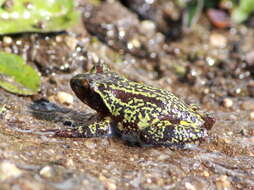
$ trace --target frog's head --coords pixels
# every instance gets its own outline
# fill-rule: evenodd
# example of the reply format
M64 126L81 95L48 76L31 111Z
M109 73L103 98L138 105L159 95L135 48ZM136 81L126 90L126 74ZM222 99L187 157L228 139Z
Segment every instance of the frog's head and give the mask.
M79 99L90 107L99 112L99 113L106 114L109 112L108 109L102 99L100 95L95 91L96 85L95 81L99 81L102 80L99 74L94 74L87 73L83 74L79 74L73 77L70 81L70 85L73 91L74 91L76 95Z

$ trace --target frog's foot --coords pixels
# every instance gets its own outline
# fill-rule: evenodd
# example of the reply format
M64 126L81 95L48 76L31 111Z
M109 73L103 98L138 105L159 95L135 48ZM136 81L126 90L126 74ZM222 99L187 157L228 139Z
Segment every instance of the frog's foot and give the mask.
M87 126L78 126L71 128L61 130L55 130L55 132L53 136L58 137L77 138L85 138L96 137L100 137L104 136L105 137L112 136L112 124L111 120L107 119L102 121L97 121Z
M203 138L207 136L207 132L206 129L194 126L191 125L186 123L185 125L177 124L173 124L166 121L165 122L159 123L149 127L143 129L140 135L140 142L145 145L153 145L172 146L176 146L180 145L181 146L185 144L186 143L195 141Z

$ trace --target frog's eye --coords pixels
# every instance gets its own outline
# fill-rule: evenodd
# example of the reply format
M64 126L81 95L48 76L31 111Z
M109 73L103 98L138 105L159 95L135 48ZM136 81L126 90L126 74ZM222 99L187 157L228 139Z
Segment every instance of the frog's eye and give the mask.
M85 81L82 81L82 86L87 89L89 88L89 82L87 80L83 80Z

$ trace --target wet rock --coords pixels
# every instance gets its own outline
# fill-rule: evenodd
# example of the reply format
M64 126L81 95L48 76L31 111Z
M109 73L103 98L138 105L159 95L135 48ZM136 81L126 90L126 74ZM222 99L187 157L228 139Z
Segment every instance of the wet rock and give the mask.
M86 17L86 14L84 17L84 22L86 27L89 32L95 35L102 41L114 49L118 51L123 52L123 51L142 58L153 58L151 54L157 51L152 48L157 46L149 43L153 37L146 35L152 32L141 31L140 26L141 24L136 15L132 13L118 2L106 2L99 5L100 6L95 6L91 11L91 16ZM157 43L155 39L153 43Z
M83 58L84 50L82 46L77 49L77 41L72 39L74 38L66 34L62 34L64 35L59 35L55 37L53 36L46 36L34 35L29 39L31 44L33 44L29 50L29 60L33 61L37 66L40 71L43 75L51 75L55 73L68 73L74 70L79 66L83 64L84 59Z
M161 32L171 39L175 39L181 36L182 32L181 27L182 27L181 22L181 9L177 4L172 1L163 0L161 1L151 0L153 1L141 0L121 0L122 3L130 9L137 13L141 18L142 19L148 20L152 20L155 24L157 28L157 30Z
M224 11L222 10L212 9L208 9L207 14L209 19L214 26L218 28L225 28L230 26L230 18L228 14Z
M11 179L16 178L22 175L23 172L18 168L17 169L16 165L8 161L2 161L0 164L0 181L3 181Z

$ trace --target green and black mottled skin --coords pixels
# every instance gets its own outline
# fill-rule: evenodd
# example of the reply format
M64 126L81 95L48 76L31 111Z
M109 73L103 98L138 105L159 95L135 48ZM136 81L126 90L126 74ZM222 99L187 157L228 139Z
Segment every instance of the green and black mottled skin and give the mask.
M94 137L111 135L112 131L120 135L128 141L133 141L143 145L161 145L165 146L178 145L197 140L207 136L207 129L211 128L215 122L215 119L207 115L202 115L197 112L194 106L189 106L171 92L131 81L113 72L109 71L105 65L98 64L92 72L78 75L72 78L70 82L71 87L79 99L98 112L98 121L86 127L82 127L67 134L63 133L62 136L77 137Z

